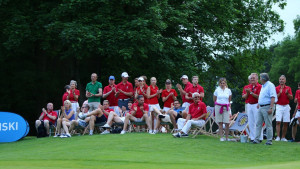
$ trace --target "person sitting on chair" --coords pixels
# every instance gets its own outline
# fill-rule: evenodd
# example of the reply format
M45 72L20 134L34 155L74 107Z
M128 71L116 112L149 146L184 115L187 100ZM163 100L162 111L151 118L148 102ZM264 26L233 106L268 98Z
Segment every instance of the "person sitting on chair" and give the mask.
M80 126L84 128L88 126L90 119L90 117L86 117L89 112L89 105L87 104L83 104L82 108L81 109L82 112L79 112L78 110L76 120L73 120L71 121L69 131L72 131L75 127L79 125Z
M71 137L71 136L68 131L68 127L66 126L70 126L70 121L75 120L75 112L73 111L71 106L72 106L70 101L69 100L65 100L64 105L65 106L61 106L61 116L57 121L57 129L58 131L56 136L53 137L59 137L57 136L64 137ZM61 131L61 125L66 133L66 135L60 135Z
M148 116L149 107L147 103L146 105L144 102L144 97L143 95L139 95L137 98L138 102L133 104L132 105L130 112L131 113L127 113L125 118L123 130L122 129L121 134L125 134L129 123L129 121L138 122L140 122L145 121L149 129L150 129L150 120Z
M52 103L48 103L47 105L47 109L46 111L44 107L42 110L42 112L38 120L36 120L35 125L35 126L38 131L38 128L42 123L43 120L43 124L46 129L47 133L48 136L49 134L49 126L54 125L55 123L55 121L57 117L57 113L54 111L53 110L53 105Z
M179 118L177 122L178 125L178 129L182 131L179 132L172 135L175 137L179 137L177 138L184 137L188 137L188 133L192 125L199 126L197 127L202 127L205 123L205 118L207 113L207 109L205 103L203 103L200 99L200 94L197 92L196 92L192 94L192 97L194 101L189 107L189 111L186 119L180 118Z

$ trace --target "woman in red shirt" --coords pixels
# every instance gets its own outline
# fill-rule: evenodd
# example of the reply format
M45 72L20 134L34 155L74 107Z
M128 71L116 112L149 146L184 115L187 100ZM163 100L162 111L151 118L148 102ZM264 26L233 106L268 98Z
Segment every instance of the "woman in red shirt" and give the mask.
M144 103L148 104L147 93L146 94L148 86L145 84L144 79L143 77L139 77L138 80L139 85L136 89L135 94L135 98L136 100L139 95L143 95L144 97Z
M76 89L77 85L77 82L75 80L71 80L70 83L70 90L66 91L68 92L67 100L69 100L72 104L72 106L71 107L74 112L76 112L77 108L79 108L78 99L80 95L80 91Z
M151 112L151 129L152 131L154 128L154 123L152 122L156 121L156 116L152 113L154 113L153 108L155 108L159 110L161 110L160 106L159 105L158 99L160 98L160 94L162 91L162 89L159 90L159 89L156 84L157 82L156 78L154 77L153 76L150 80L151 84L150 85L147 89L147 95L149 106L149 111L148 115L149 117Z

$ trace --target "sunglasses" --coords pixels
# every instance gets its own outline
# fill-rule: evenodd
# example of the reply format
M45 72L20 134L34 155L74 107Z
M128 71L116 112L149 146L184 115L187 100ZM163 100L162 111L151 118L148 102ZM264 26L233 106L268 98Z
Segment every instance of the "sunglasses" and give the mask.
M193 98L199 99L200 97L201 96L197 96Z

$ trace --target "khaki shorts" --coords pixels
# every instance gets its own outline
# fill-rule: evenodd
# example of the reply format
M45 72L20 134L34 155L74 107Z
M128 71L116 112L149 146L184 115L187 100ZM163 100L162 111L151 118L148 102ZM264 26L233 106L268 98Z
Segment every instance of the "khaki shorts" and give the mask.
M220 111L221 106L217 105L215 105L215 121L218 123L222 122L225 123L229 123L229 112L230 110L227 111L226 106L223 107L223 113L221 114L219 113Z

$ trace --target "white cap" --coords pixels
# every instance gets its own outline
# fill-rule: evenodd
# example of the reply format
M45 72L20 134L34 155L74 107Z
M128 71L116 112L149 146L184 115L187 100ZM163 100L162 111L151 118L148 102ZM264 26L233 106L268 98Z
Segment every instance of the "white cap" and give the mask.
M196 92L192 94L192 97L195 98L196 96L200 96L201 95L197 92Z
M183 75L180 79L184 79L182 78L187 79L188 79L188 76L187 75Z
M121 77L126 77L124 78L129 77L128 73L127 72L123 72L121 75Z
M142 80L140 81L144 81L144 78L143 77L139 77L138 80L138 81Z

